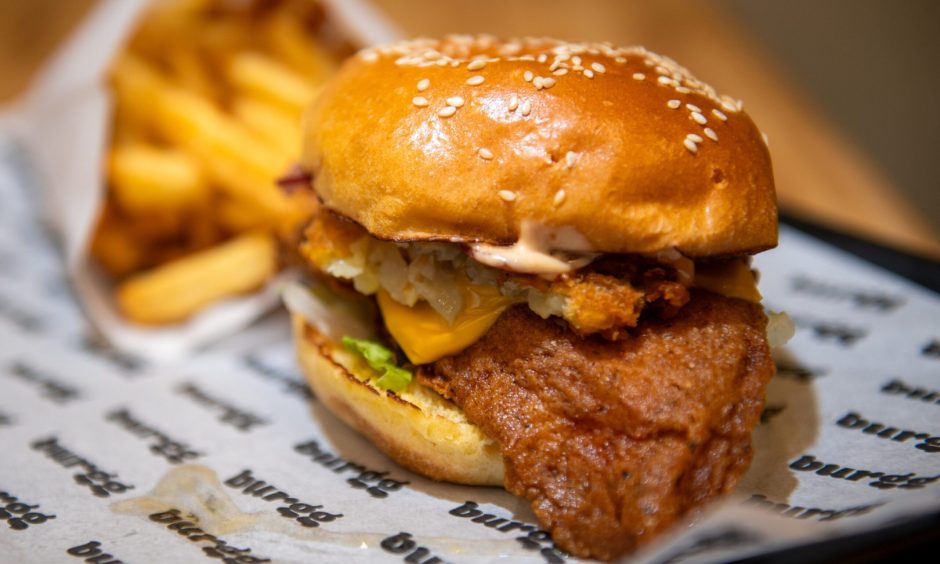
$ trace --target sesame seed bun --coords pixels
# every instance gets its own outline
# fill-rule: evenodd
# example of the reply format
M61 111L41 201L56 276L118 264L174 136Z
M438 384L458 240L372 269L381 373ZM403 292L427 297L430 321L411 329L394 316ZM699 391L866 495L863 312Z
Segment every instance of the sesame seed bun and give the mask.
M306 118L304 164L313 172L315 189L325 205L358 222L377 238L400 240L441 240L511 244L517 240L523 221L531 219L553 226L570 226L581 232L598 252L653 253L674 247L690 258L751 253L775 246L777 238L776 200L769 154L759 131L737 101L721 96L674 62L640 48L614 48L606 44L573 44L545 39L499 40L486 36L415 40L366 50L349 60L310 110Z
M378 388L364 375L368 369L359 357L348 352L342 346L323 335L295 314L292 319L295 343L301 368L318 399L334 414L365 436L399 464L432 479L471 485L502 486L504 470L503 461L498 445L484 435L479 428L468 421L462 411L429 389L414 382L397 395Z

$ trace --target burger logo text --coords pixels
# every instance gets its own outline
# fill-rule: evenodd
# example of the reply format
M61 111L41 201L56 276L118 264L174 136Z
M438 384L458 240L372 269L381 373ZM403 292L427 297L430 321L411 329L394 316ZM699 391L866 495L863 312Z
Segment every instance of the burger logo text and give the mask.
M321 448L317 440L312 440L297 445L293 448L298 453L309 456L312 461L316 462L338 474L348 470L359 474L347 480L347 484L356 489L363 489L373 497L382 499L387 498L390 492L399 490L409 482L386 478L388 472L371 470L359 464L343 459L332 453Z
M335 514L323 510L323 506L305 503L278 488L272 484L256 478L248 468L239 474L225 481L224 484L235 489L241 489L243 494L253 496L269 502L282 500L282 506L277 508L277 512L284 517L294 519L301 525L305 527L319 527L321 523L331 522L344 516L340 513Z

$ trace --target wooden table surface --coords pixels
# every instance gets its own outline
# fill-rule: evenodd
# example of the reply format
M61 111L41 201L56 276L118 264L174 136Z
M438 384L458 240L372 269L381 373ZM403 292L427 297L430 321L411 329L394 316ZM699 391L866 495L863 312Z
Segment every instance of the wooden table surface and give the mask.
M940 241L918 210L902 197L901 192L805 99L747 33L715 4L691 0L629 1L605 0L457 0L446 2L428 0L374 0L396 23L410 35L439 35L450 32L487 32L499 35L549 35L572 39L608 40L620 44L641 44L678 60L716 88L744 100L746 109L769 137L781 208L800 217L910 251L940 259ZM87 10L95 4L96 0L30 0L30 2L0 2L0 101L11 98L27 84L30 76Z

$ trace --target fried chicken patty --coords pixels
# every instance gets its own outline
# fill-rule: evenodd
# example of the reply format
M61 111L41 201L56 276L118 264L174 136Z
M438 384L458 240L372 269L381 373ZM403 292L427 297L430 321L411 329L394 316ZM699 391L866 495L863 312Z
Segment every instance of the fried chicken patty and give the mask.
M757 304L694 290L690 301L672 319L644 318L629 338L615 341L580 337L556 320L541 318L519 305L507 311L483 338L459 354L420 368L418 380L455 402L485 434L500 443L506 466L505 486L511 493L529 498L539 521L548 527L556 544L576 555L612 559L635 548L707 500L731 491L751 459L750 437L763 407L765 388L774 370L765 334L766 318Z

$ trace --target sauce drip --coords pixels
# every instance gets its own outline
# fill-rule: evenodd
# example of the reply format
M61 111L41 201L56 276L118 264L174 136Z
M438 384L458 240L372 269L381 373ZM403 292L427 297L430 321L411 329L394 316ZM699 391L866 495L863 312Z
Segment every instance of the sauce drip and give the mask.
M501 246L478 243L471 246L470 251L471 257L482 264L515 272L548 275L556 275L571 272L590 263L596 255L587 239L576 229L570 226L552 227L542 225L530 220L524 220L521 225L519 240L511 246Z

